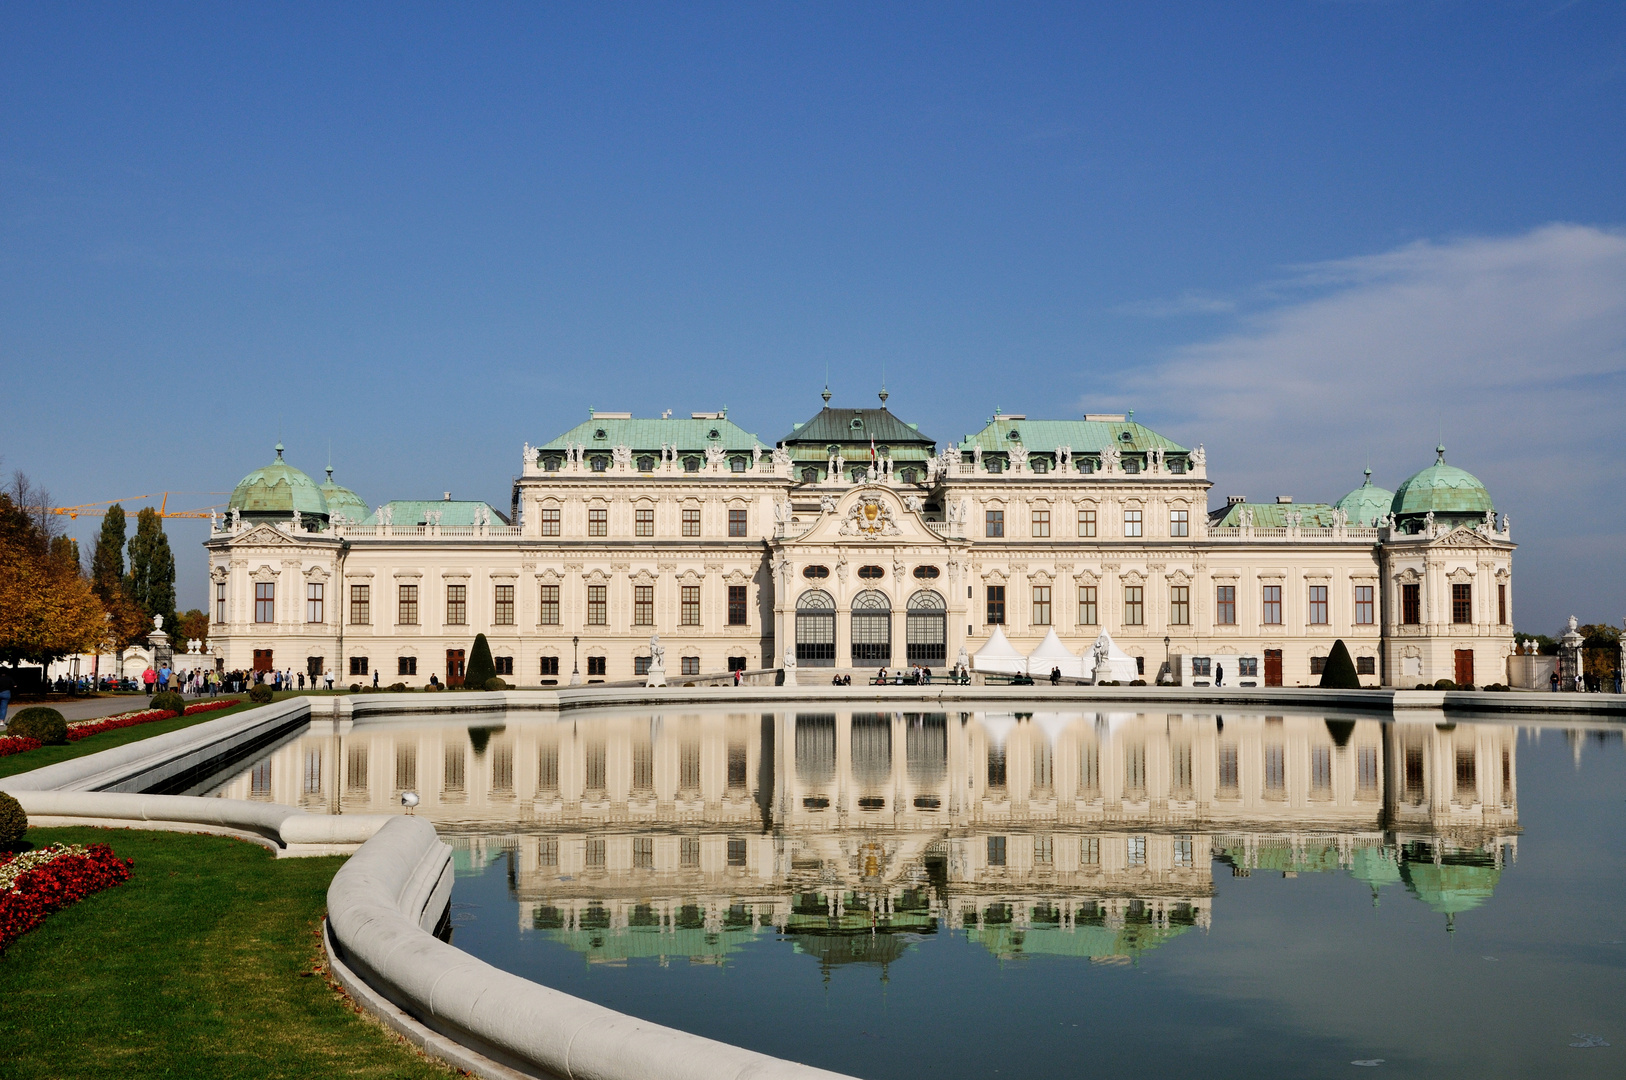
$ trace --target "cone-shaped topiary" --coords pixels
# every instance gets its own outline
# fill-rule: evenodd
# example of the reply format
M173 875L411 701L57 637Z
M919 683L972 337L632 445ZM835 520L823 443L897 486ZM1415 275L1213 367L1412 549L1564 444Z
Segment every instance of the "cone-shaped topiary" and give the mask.
M23 709L13 714L6 731L6 735L34 738L44 745L65 745L67 741L67 725L61 713L49 707L35 706Z
M1320 688L1343 689L1359 689L1361 685L1352 659L1342 639L1337 639L1327 658L1319 684Z
M0 792L0 844L13 844L23 839L28 827L26 814L18 801L10 794Z
M477 634L471 649L464 676L464 689L478 690L484 689L488 680L497 676L487 638L483 634Z

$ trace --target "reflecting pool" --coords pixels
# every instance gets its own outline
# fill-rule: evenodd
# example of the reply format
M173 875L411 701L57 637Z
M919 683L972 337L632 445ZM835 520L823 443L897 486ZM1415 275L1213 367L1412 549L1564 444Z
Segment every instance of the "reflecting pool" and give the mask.
M334 728L326 721L213 786L212 793L345 813L395 811L409 789L455 850L454 944L504 969L644 1018L861 1077L1324 1076L1370 1067L1408 1076L1626 1076L1626 756L1619 727L1333 716L1140 712L892 712L894 711L513 714L497 719L406 718Z

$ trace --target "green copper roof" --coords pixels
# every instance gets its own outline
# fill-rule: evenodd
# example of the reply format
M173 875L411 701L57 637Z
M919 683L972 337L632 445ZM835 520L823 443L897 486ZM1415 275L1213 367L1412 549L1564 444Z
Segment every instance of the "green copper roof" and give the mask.
M1452 915L1478 907L1492 896L1501 872L1492 865L1415 862L1408 860L1401 867L1402 876L1411 892L1437 913Z
M275 447L276 459L266 466L250 473L239 482L231 495L228 506L245 514L290 515L296 510L303 515L327 516L328 510L322 491L311 477L285 462L282 456L284 448L280 442Z
M1389 513L1394 497L1394 493L1380 487L1373 486L1370 479L1371 469L1365 471L1366 480L1363 485L1347 494L1334 505L1344 511L1350 524L1369 527L1375 525L1378 519Z
M902 459L906 448L916 449L921 460L935 450L935 440L919 431L916 426L903 421L886 409L834 408L827 405L809 421L797 426L780 441L780 445L797 452L793 456L822 456L830 445L867 447L872 438L877 446L886 445L892 449L894 459Z
M1303 528L1330 528L1335 522L1334 507L1328 504L1310 503L1291 503L1287 504L1269 503L1237 503L1215 512L1210 521L1210 528L1235 528L1240 526L1244 506L1252 511L1252 525L1256 528L1276 528L1287 527L1286 514L1292 510L1299 514L1299 526Z
M475 525L475 508L486 507L490 514L490 525L508 524L507 517L490 504L480 501L440 500L392 500L380 506L381 512L386 505L391 511L391 524L402 526L426 524L426 512L435 511L441 514L439 524L444 527ZM365 520L365 524L374 525L379 524L379 512L375 512Z
M1031 420L1021 417L995 415L984 429L963 442L960 449L968 453L978 446L985 452L1007 452L1018 442L1029 452L1054 453L1060 446L1070 446L1074 455L1097 453L1108 446L1113 446L1124 452L1133 453L1156 449L1185 454L1188 449L1131 420L1120 421L1078 420Z
M347 518L358 523L367 519L371 513L371 508L355 493L349 489L334 483L332 476L332 466L326 469L327 479L319 488L324 498L330 517L342 514Z
M1437 447L1437 462L1409 478L1398 487L1390 507L1397 518L1407 515L1421 515L1431 512L1440 515L1481 518L1494 507L1485 486L1475 477L1464 470L1444 464L1444 445Z
M611 418L596 416L535 449L562 451L570 444L583 444L590 455L594 450L608 452L619 445L626 445L636 453L658 453L662 446L675 444L681 452L702 452L707 446L720 445L726 450L748 452L754 448L770 449L760 439L724 418Z

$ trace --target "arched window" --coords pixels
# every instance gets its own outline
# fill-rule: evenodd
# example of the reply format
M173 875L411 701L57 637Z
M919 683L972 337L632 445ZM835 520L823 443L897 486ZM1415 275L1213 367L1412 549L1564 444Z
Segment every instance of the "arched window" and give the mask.
M866 590L853 599L851 615L852 635L852 661L855 666L863 664L889 664L891 660L891 604L885 593L874 590Z
M597 472L603 472L607 471L609 464L609 458L602 455L596 455L590 459L590 463L592 471Z
M642 455L637 460L637 468L640 473L651 473L654 471L655 461L654 457L649 455Z
M832 714L804 714L797 715L795 730L795 767L798 780L815 791L827 788L835 779L836 739L836 717Z
M946 602L940 594L933 590L919 590L909 598L907 608L906 631L908 663L929 667L940 667L946 663Z
M801 475L802 481L810 483L818 481L819 475L818 469L811 467L807 467L802 470Z
M885 791L891 778L892 762L891 716L886 713L853 713L850 730L852 769L853 778L861 791L870 792Z
M836 606L832 597L822 590L813 589L805 592L798 598L796 613L796 654L798 666L823 667L835 667L835 622Z
M735 456L730 459L730 468L732 473L743 473L747 471L748 465L748 459L742 456Z
M696 456L688 456L683 459L683 463L685 472L694 473L699 473L701 466L701 459Z
M929 713L916 719L909 714L905 714L908 725L906 732L906 758L908 779L919 789L933 789L947 777L947 739L946 716L941 713Z

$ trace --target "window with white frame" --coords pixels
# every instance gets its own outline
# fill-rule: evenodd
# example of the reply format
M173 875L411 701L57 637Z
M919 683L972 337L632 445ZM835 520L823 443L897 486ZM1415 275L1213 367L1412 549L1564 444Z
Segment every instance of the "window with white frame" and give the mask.
M1137 538L1143 536L1143 512L1139 509L1125 509L1124 514L1124 537L1129 538Z

